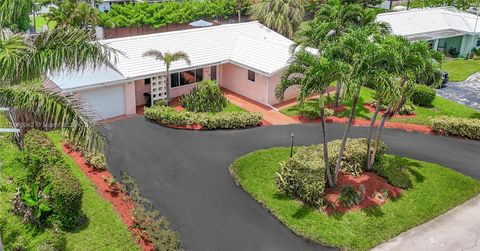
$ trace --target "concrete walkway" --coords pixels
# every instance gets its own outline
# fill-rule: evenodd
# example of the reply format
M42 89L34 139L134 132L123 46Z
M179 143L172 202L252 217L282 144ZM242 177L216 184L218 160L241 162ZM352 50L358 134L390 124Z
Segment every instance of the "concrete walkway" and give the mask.
M396 250L401 251L408 250L437 251L446 250L444 251L460 250L464 251L471 250L480 250L480 195L434 219L431 221L414 228L373 249L374 251L387 250Z
M451 82L446 85L446 87L437 90L438 95L464 105L471 107L475 109L480 110L480 71L468 77L465 81L461 82Z
M228 90L223 90L226 97L231 103L246 110L250 112L257 112L261 113L265 121L272 125L280 125L297 124L301 123L301 122L281 113L277 110L273 109L272 107L268 107L264 105Z

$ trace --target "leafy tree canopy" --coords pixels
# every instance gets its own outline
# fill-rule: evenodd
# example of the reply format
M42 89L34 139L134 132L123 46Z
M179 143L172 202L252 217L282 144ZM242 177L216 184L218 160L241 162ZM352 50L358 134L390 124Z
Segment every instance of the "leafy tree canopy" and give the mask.
M460 9L464 10L469 8L470 7L479 7L480 5L480 1L478 0L420 0L416 1L411 1L410 6L414 8L421 7L427 7L448 6L453 6L459 9Z
M27 31L30 27L30 15L32 8L32 0L0 0L0 10L3 10L0 14L0 28L7 28L13 31Z
M107 28L118 27L128 27L144 25L149 25L156 28L173 23L185 23L197 20L202 18L211 19L221 17L225 18L237 14L237 0L209 0L201 1L187 0L185 1L173 1L149 4L145 2L139 2L122 5L113 5L108 13L101 13L101 17L102 25ZM242 11L244 15L247 11L248 5L248 1L242 1Z
M56 22L60 26L68 26L85 28L89 27L96 26L100 23L100 19L98 9L94 8L88 3L83 1L71 0L66 0L59 2L55 4L58 6L50 7L50 13L44 14L48 21L52 21Z

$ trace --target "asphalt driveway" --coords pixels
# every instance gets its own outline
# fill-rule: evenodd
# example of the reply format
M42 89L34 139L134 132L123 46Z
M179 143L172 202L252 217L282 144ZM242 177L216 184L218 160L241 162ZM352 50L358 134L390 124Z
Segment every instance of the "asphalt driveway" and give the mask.
M146 121L142 116L111 123L112 137L109 153L107 155L110 168L115 176L119 177L120 171L125 170L137 180L144 196L152 200L154 204L170 221L175 229L180 232L186 250L324 250L328 248L303 240L294 234L273 217L246 193L231 180L228 169L230 164L237 158L255 150L277 146L288 146L291 132L295 133L295 145L317 144L320 140L320 128L318 124L308 124L281 126L269 126L252 129L228 131L188 131L171 129ZM390 153L444 165L480 180L480 142L470 141L461 139L412 133L386 129L383 139L389 147ZM328 125L329 140L340 138L345 125ZM365 137L367 128L354 127L352 131L351 137Z
M438 95L451 100L467 106L471 107L480 111L480 71L468 77L469 78L462 82L451 82L446 85L447 86L437 90Z

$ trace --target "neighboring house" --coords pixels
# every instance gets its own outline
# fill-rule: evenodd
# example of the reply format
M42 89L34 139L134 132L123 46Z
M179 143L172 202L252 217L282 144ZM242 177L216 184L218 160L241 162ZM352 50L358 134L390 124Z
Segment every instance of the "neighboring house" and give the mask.
M393 34L404 36L412 41L421 40L425 40L429 41L434 49L446 52L453 56L457 55L463 57L470 53L472 49L480 46L478 38L480 33L480 25L478 16L449 7L414 9L402 11L385 13L377 15L377 21L387 22L391 27Z
M95 70L86 68L83 72L71 72L52 73L48 75L44 84L46 88L57 89L66 93L77 94L92 110L96 110L100 116L96 119L104 119L121 115L135 114L137 106L145 105L144 93L150 93L152 101L160 100L165 98L166 88L170 88L170 98L178 97L189 92L195 87L195 83L205 79L216 80L220 86L231 91L268 106L280 102L275 97L275 88L280 82L282 71L287 65L291 57L290 47L293 42L283 36L255 21L236 24L231 24L123 38L104 40L102 42L124 53L119 56L118 62L112 62L110 66L104 66ZM170 52L183 51L189 55L191 62L191 66L182 61L174 62L171 67L171 84L166 84L165 67L163 62L150 57L143 57L142 54L151 49L156 49L162 52ZM285 99L293 99L296 95L296 91L293 87L285 94Z

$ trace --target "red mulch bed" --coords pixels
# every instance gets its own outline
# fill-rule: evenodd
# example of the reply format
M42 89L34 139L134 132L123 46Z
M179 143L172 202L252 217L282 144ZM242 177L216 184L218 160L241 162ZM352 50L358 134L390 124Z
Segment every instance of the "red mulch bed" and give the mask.
M129 228L129 229L135 237L139 236L138 230L133 228L132 229L133 217L133 204L128 195L123 193L117 189L113 191L104 180L105 177L108 181L112 177L111 173L105 170L103 171L97 171L87 165L81 153L74 150L68 144L64 143L62 146L63 150L74 160L79 167L95 185L97 188L97 192L106 200L110 202L123 221ZM155 249L149 241L139 237L139 244L143 250L148 251Z
M395 118L411 118L416 117L416 114L406 115L402 115L396 114L392 117ZM372 104L364 104L364 108L368 110L369 112L374 113L376 109ZM380 111L380 115L383 115L385 111L385 109L384 109Z
M415 132L427 134L433 134L432 128L428 126L423 125L411 124L400 122L393 122L387 121L384 126L385 128L394 129L398 129L409 132ZM331 116L326 119L326 123L335 123L344 124L348 123L348 118L339 117ZM353 119L353 126L361 126L366 127L370 126L370 120L364 119ZM309 120L301 116L291 116L295 119L303 123L319 123L320 119ZM380 121L375 121L375 127L379 127Z
M324 199L327 206L326 209L327 214L331 215L335 213L343 213L352 211L356 211L384 204L388 201L388 198L382 198L384 188L388 191L389 197L394 198L398 198L403 191L403 189L395 187L389 184L384 178L379 176L373 172L364 172L358 176L354 176L340 172L337 181L337 188L327 188L325 192ZM340 192L339 192L342 187L347 185L350 185L354 187L356 191L360 191L359 189L362 184L365 189L364 198L358 205L356 205L350 208L344 208L338 200Z
M333 110L336 113L342 112L347 110L348 108L344 105L340 105L336 107L332 107L334 106L330 104L327 104L326 107Z

